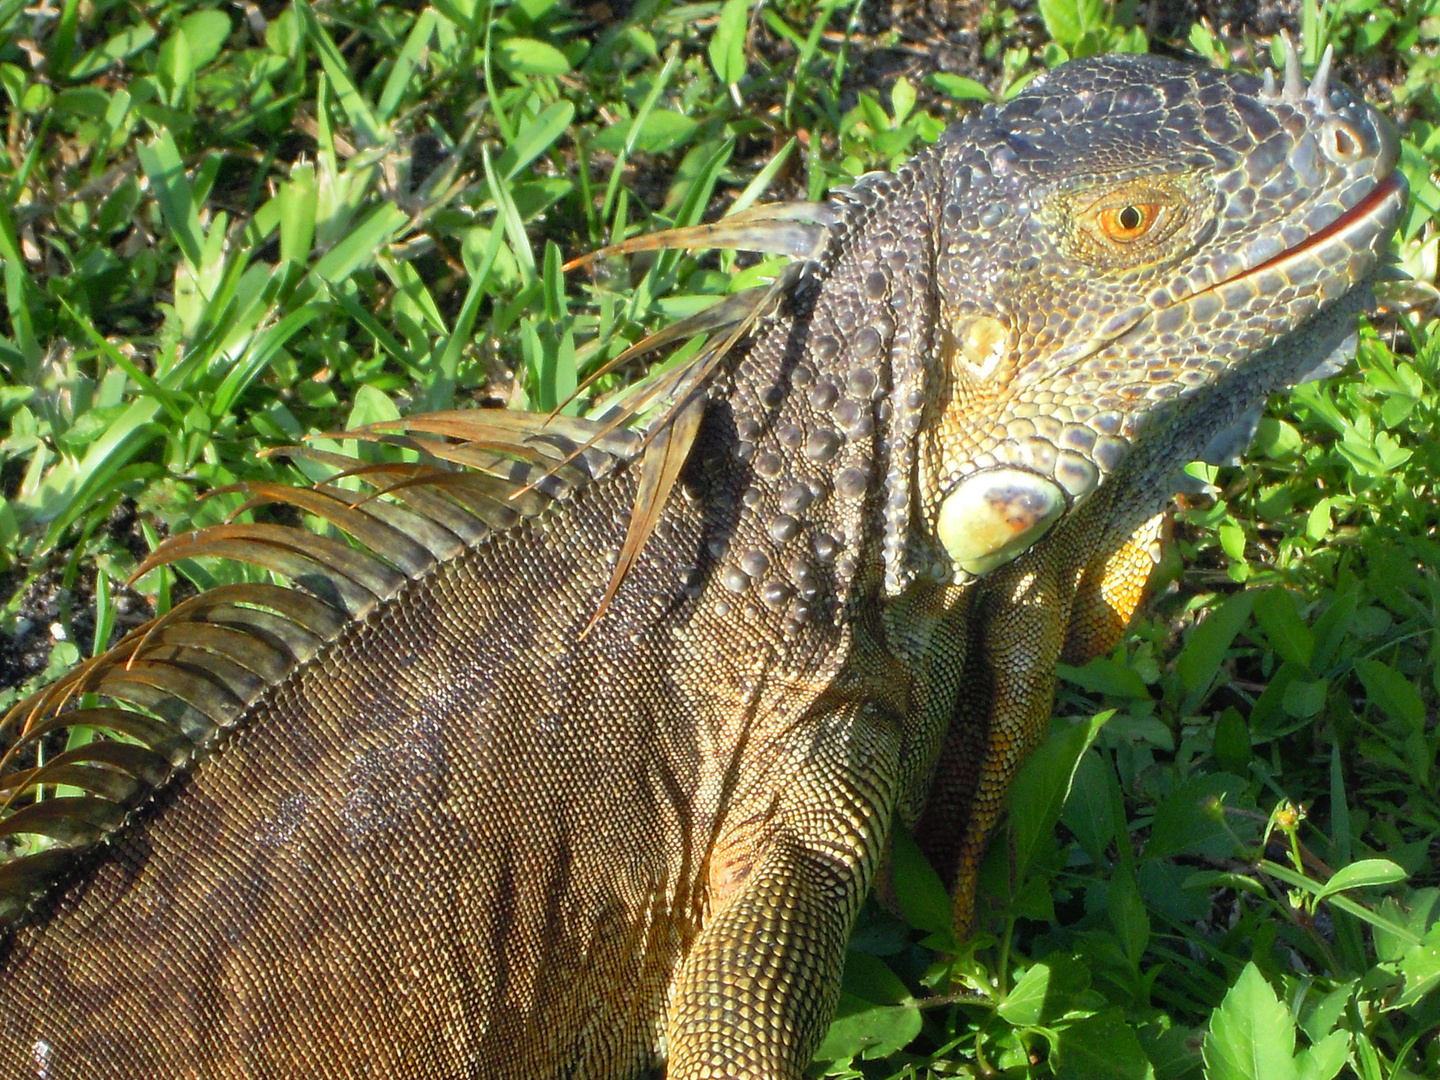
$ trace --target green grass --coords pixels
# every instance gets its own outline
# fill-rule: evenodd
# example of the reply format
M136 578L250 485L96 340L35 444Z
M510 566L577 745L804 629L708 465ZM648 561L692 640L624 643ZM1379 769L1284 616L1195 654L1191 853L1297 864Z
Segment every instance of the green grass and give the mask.
M301 479L261 450L360 422L491 398L548 409L650 327L754 280L765 268L669 253L590 281L560 274L563 259L635 232L700 220L718 199L820 197L836 183L905 158L975 99L1006 94L1067 56L1149 45L1130 4L1039 0L1039 20L998 5L976 15L984 81L938 72L871 85L865 60L899 43L894 31L874 33L854 1L672 4L643 0L623 19L549 0L249 7L170 0L64 2L48 15L0 0L0 76L7 107L0 236L5 311L0 316L0 570L8 575L7 631L33 620L38 590L62 582L52 674L146 613L122 585L159 535L222 520L240 498L199 496L238 479ZM1026 788L985 869L984 933L950 960L938 880L902 841L896 883L906 919L867 908L851 955L841 1016L822 1054L831 1075L1303 1080L1440 1077L1440 837L1440 673L1439 344L1434 304L1440 197L1440 0L1349 0L1304 13L1304 57L1313 63L1328 40L1405 126L1405 169L1415 193L1398 251L1422 283L1393 287L1350 372L1277 401L1245 468L1208 474L1220 493L1185 505L1157 601L1117 653L1064 676L1053 736L1020 781ZM187 584L154 572L136 586L149 604L244 569L190 566ZM1229 63L1234 43L1198 26L1174 45Z

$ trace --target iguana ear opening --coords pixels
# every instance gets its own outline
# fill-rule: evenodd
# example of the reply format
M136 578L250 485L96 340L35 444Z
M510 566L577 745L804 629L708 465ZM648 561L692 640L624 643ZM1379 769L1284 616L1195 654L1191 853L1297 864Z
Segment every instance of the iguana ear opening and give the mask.
M948 322L942 337L942 359L957 379L966 379L978 384L993 382L1003 385L1013 373L1013 365L1005 365L1003 361L1014 356L1010 332L1001 320L991 315L965 314Z

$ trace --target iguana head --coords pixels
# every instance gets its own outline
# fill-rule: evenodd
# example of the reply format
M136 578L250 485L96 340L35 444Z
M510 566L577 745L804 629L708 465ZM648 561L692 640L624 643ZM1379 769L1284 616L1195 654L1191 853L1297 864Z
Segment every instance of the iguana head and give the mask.
M943 177L935 287L940 307L939 344L925 376L940 388L924 394L919 471L920 512L948 558L937 552L930 573L963 580L1002 564L1027 549L1125 460L1153 444L1174 471L1254 410L1269 393L1303 379L1353 328L1353 317L1339 334L1326 309L1357 307L1406 199L1395 135L1383 118L1328 79L1329 54L1307 87L1292 48L1283 82L1137 56L1115 56L1068 64L950 133L937 148Z

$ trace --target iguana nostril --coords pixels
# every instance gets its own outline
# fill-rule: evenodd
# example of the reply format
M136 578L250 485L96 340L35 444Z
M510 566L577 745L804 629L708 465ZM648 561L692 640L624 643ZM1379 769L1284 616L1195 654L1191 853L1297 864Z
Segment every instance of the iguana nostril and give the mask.
M1353 163L1364 153L1364 141L1351 125L1337 117L1331 117L1326 120L1322 145L1328 155L1336 162L1343 165Z

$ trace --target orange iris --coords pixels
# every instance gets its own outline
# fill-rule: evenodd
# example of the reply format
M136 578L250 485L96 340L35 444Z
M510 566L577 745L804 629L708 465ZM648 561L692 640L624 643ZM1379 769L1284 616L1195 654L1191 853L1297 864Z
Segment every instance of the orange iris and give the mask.
M1099 212L1098 223L1103 234L1111 241L1122 243L1134 242L1148 233L1158 221L1160 208L1158 204L1148 203L1143 204L1137 203L1103 209Z

